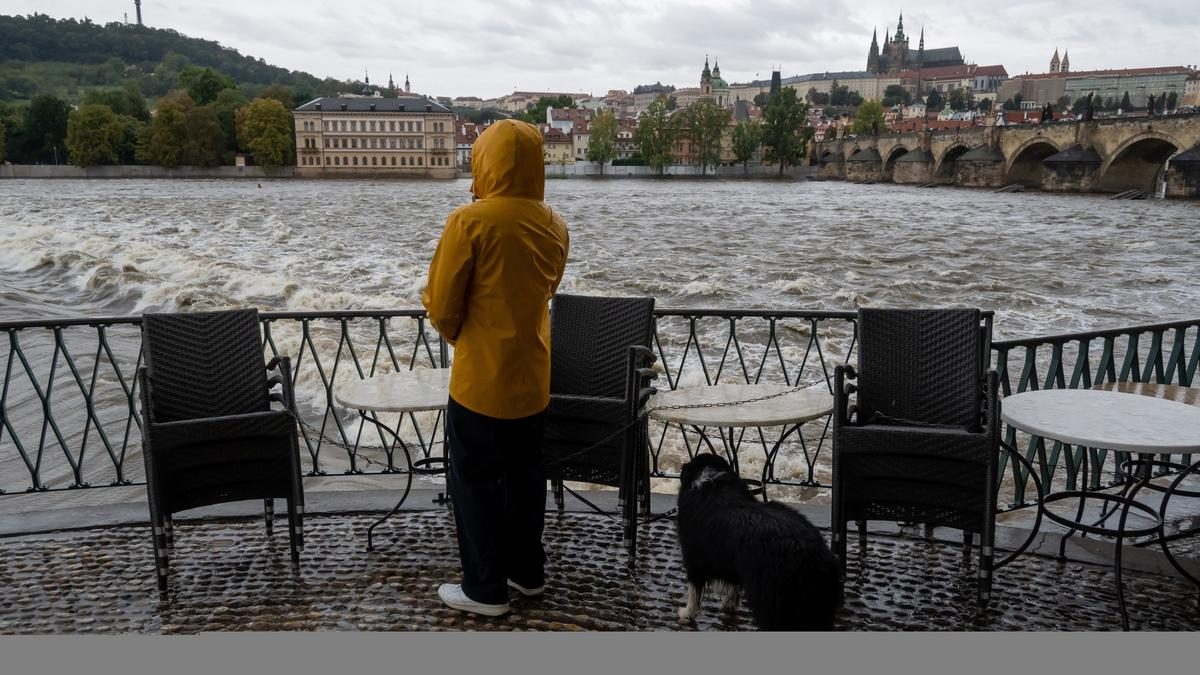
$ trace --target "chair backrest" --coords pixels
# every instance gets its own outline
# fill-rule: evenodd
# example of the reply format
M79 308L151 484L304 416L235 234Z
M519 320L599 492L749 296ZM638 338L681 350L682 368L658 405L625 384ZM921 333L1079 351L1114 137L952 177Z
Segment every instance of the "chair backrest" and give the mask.
M635 345L650 347L652 342L654 298L615 298L558 294L553 297L551 308L551 393L625 398L628 375L628 348Z
M983 373L981 313L978 309L860 309L858 319L858 405L860 419L866 423L892 418L926 424L962 426L975 431L980 425Z
M267 411L270 405L257 309L212 312L145 314L142 321L142 346L146 370L151 382L153 394L150 403L156 421L163 422Z

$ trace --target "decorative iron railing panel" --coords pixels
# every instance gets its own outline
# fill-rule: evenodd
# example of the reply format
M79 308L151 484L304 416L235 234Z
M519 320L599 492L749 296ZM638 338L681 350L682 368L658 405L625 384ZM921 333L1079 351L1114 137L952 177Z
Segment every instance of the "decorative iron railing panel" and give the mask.
M0 495L134 484L144 481L135 373L140 364L140 318L125 317L0 323L4 346L0 348ZM448 365L451 353L419 310L262 313L264 356L291 356L299 408L308 426L301 445L305 471L311 477L401 472L405 465L386 434L336 403L335 392L340 383L385 372ZM659 357L660 388L731 383L811 384L829 389L833 367L855 358L855 312L787 310L659 309L653 347ZM998 342L992 345L1004 395L1046 387L1086 387L1102 382L1133 380L1189 385L1195 382L1200 354L1200 320ZM770 451L783 429L743 429L731 437L712 432L707 441L736 459L744 476L763 480L780 499L808 499L829 482L828 420L808 423L773 455ZM1071 448L1007 430L1005 439L1031 459L1049 484L1074 486L1083 479L1096 488L1117 482L1115 467L1124 457L1098 449ZM651 468L659 486L674 479L681 463L698 451L708 431L651 421ZM425 455L438 452L443 430L440 413L417 413L380 419ZM1031 478L1004 454L1002 487L1008 509L1027 505L1032 495ZM1089 476L1080 476L1084 451L1089 452Z
M993 346L1003 396L1031 390L1066 388L1087 388L1106 383L1127 381L1190 386L1195 383L1200 355L1200 319L1024 339L996 341ZM1091 490L1117 485L1123 480L1117 468L1130 455L1098 448L1086 448L1043 439L1006 427L1004 440L1038 467L1043 484L1056 488L1077 489L1085 485ZM1002 487L1012 489L1006 495L1010 508L1028 504L1035 495L1031 479L1019 464L1002 453L1001 462ZM1082 476L1086 451L1088 475ZM1184 464L1192 461L1190 456L1184 456Z

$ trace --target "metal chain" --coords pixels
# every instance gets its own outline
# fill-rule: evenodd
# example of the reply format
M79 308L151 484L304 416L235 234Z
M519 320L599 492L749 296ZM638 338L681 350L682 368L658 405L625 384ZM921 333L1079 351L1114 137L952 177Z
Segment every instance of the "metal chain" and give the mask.
M654 410L670 410L724 407L750 404L781 397L823 384L827 384L834 376L830 376L801 385L798 385L786 390L772 394L744 400L671 405L665 406L655 406Z

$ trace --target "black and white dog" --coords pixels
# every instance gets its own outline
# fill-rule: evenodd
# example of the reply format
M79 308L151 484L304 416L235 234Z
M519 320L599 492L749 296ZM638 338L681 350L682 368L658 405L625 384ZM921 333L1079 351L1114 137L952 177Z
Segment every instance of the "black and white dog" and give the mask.
M687 602L678 612L681 619L691 622L698 612L705 587L717 583L725 588L722 610L735 611L740 591L744 593L756 625L763 630L831 630L835 613L842 602L842 588L836 560L818 529L804 516L783 504L759 502L724 458L714 454L700 454L683 466L678 504L678 534L687 581Z

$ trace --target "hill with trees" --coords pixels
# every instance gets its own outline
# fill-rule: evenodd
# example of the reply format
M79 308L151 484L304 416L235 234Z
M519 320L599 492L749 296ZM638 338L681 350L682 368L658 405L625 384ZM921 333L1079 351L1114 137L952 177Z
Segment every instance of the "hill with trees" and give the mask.
M0 160L16 163L71 163L81 166L140 162L165 166L231 164L235 153L246 152L251 160L269 168L293 162L292 108L312 98L365 89L362 83L340 81L273 66L212 41L187 37L174 31L120 23L96 24L89 20L55 19L41 13L28 16L0 16Z

